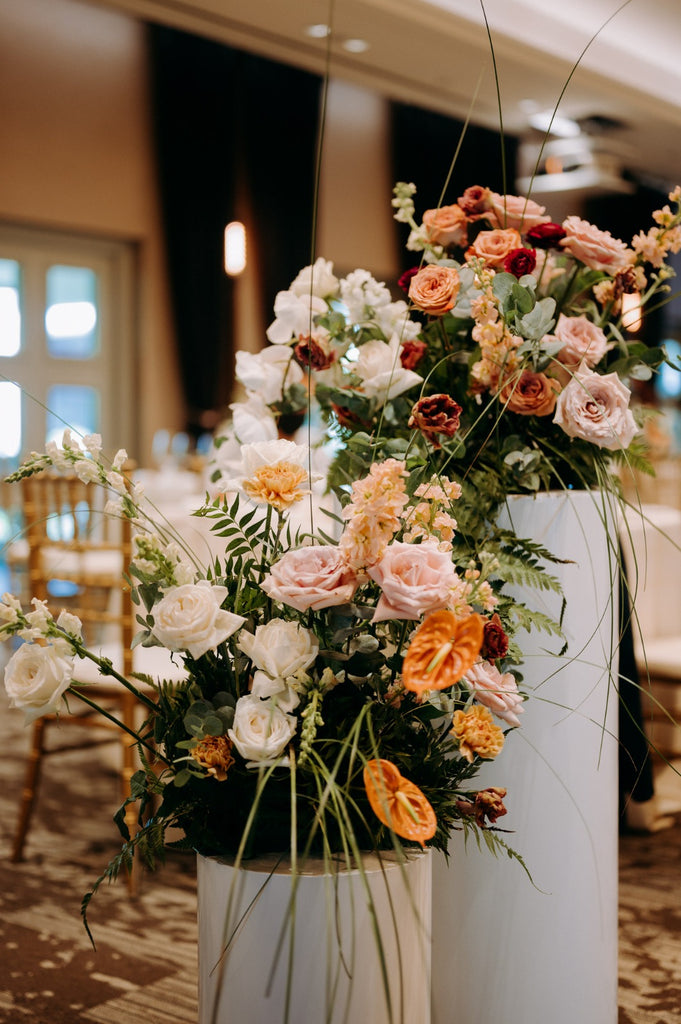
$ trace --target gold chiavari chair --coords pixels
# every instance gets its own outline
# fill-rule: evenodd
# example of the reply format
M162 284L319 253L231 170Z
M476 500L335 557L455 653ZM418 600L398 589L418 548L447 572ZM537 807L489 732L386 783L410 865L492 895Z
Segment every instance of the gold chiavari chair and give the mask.
M81 619L87 647L108 660L125 679L142 672L157 679L178 681L185 677L184 669L174 664L165 648L130 647L136 629L135 608L130 590L123 576L130 564L132 547L130 520L103 511L109 495L101 485L45 472L21 481L26 536L28 543L28 585L31 597L47 601L54 615L62 606ZM117 741L122 799L130 794L130 778L139 765L133 739L107 719L72 697L68 711L41 717L34 722L18 821L11 858L14 863L22 859L38 791L43 758L66 750L83 749L104 742ZM113 677L101 674L95 662L77 658L73 683L87 684L87 694L100 705L108 707L130 730L138 727L146 714L141 702ZM46 733L58 730L63 736L72 725L81 732L79 739L54 746L46 744ZM136 814L131 806L126 821L132 835L136 827ZM135 685L144 690L144 684L135 680ZM85 730L92 730L85 740ZM150 697L154 688L147 687Z

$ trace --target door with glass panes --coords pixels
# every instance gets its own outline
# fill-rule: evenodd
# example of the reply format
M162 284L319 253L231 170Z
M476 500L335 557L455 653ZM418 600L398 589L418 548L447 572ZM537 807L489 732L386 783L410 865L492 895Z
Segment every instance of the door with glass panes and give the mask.
M135 390L133 348L133 250L128 243L70 236L60 233L0 225L0 469L8 471L29 452L43 450L46 440L61 439L65 426L77 433L101 432L106 450L135 447Z

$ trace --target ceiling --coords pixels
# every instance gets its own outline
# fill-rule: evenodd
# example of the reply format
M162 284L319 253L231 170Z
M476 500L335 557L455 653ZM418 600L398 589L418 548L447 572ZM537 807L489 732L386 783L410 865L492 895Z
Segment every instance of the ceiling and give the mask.
M521 136L529 132L529 116L554 109L560 99L559 114L581 122L595 151L602 152L601 173L618 175L621 168L645 181L665 187L681 180L681 0L485 0L484 5L494 50L505 131ZM375 90L388 97L426 107L490 127L499 125L499 109L491 49L480 0L89 0L94 3L222 40L230 45L324 74L339 77ZM313 39L305 33L308 25L331 24L331 36ZM361 39L370 45L364 52L348 52L346 40Z

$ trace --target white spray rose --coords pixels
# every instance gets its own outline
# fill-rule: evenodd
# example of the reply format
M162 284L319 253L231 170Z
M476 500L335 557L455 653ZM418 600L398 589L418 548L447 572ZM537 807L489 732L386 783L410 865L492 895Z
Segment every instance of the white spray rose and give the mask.
M285 679L294 675L297 671L307 669L315 660L319 651L318 642L313 632L296 623L275 618L256 628L255 635L244 631L239 638L238 646L252 661L256 668L266 672L270 677Z
M233 634L245 622L244 618L220 608L228 593L227 587L213 585L205 579L195 584L185 584L171 588L152 610L154 622L153 634L162 645L174 652L187 651L193 659L197 659Z
M53 645L43 645L24 643L12 656L6 665L4 678L6 691L11 705L24 711L27 723L42 715L58 711L64 693L72 681L74 659Z
M280 758L296 731L297 721L295 717L286 713L271 700L262 700L258 697L248 693L237 701L233 725L227 734L240 754L247 762L247 767L257 767L271 764Z

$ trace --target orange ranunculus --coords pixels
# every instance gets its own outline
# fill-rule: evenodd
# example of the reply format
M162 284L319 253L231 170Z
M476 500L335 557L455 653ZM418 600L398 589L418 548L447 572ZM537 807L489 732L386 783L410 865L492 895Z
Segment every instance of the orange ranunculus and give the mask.
M268 504L282 511L286 510L309 493L309 489L301 489L301 484L306 483L308 479L307 473L303 467L286 461L282 461L269 465L260 466L253 474L252 478L244 480L243 488L247 495L262 504Z
M418 693L430 690L443 690L458 682L478 658L484 635L484 619L476 613L460 619L450 610L439 610L429 614L414 635L403 662L402 681L406 689Z
M434 836L438 824L433 808L423 793L418 787L402 776L397 767L390 761L383 759L375 759L367 762L363 775L367 795L372 809L381 822L402 838L418 842L423 846L426 841Z

